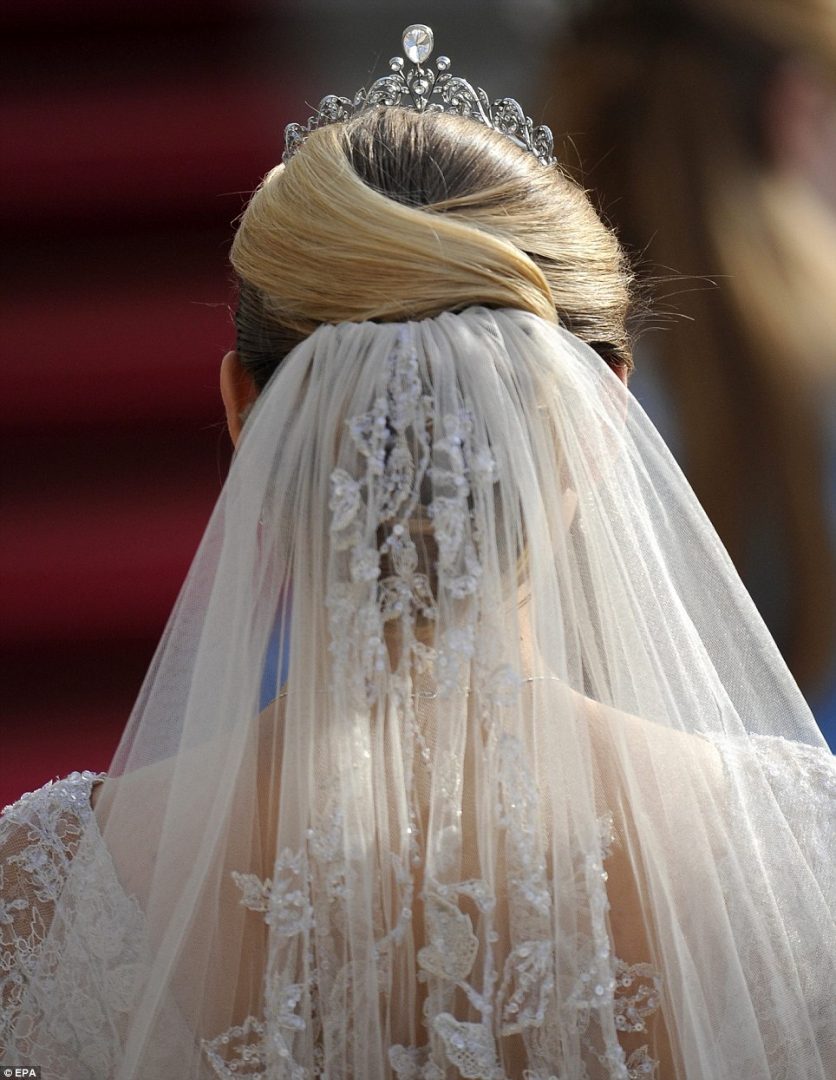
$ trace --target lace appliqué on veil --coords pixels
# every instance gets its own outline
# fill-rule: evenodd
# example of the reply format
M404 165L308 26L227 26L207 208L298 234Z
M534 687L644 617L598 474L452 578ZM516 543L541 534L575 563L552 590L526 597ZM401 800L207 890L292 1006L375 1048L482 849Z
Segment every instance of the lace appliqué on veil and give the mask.
M480 532L498 473L489 446L478 443L474 415L451 399L439 413L433 395L425 394L415 348L402 328L369 411L349 419L340 465L330 473L331 547L327 596L333 690L362 716L378 701L385 681L393 694L404 685L402 742L408 799L414 748L435 773L443 821L420 850L413 835L409 862L423 866L424 943L415 956L418 978L428 989L422 1017L428 1040L424 1046L391 1046L388 1060L397 1080L445 1080L453 1066L467 1080L504 1080L503 1053L508 1038L524 1040L531 1080L554 1080L563 1030L576 1032L586 1059L611 1080L647 1080L657 1069L645 1046L626 1058L618 1033L641 1032L660 1001L660 978L647 964L627 965L613 956L606 920L608 905L603 864L612 841L610 821L569 854L568 872L587 925L564 942L555 929L555 886L547 870L534 772L518 739L502 731L499 714L518 699L522 680L507 658L490 657L491 631L482 626ZM270 925L270 953L264 979L265 1011L201 1045L218 1078L309 1080L353 1076L351 997L356 961L345 962L345 920L352 905L381 905L380 895L356 897L342 819L335 809L309 830L304 847L279 853L271 880L233 871L244 904ZM487 711L496 760L496 834L505 852L509 941L504 940L494 924L498 900L485 880L455 880L462 838L460 825L461 763L431 752L407 704L409 669L432 673L441 699L464 687L471 664L478 673L481 703ZM365 988L386 986L412 922L413 878L401 855L386 851L395 884L395 920L368 945L377 976L364 969ZM422 514L437 548L435 597L409 529ZM387 680L386 624L399 619L403 646L398 672ZM418 616L444 626L432 649L415 638L414 625ZM558 974L564 959L578 975L573 991L558 1000Z
M463 407L435 419L442 427L431 440L434 401L432 395L424 393L417 356L403 329L389 359L385 390L375 400L370 411L347 421L348 434L361 464L359 479L340 466L331 472L331 539L333 559L326 603L329 611L334 685L349 684L362 702L371 704L379 695L379 676L386 664L385 624L398 619L405 641L402 668L414 661L421 672L433 665L440 696L446 696L458 687L463 667L474 654L474 629L478 605L470 603L459 624L448 627L434 649L416 639L413 630L416 617L437 620L438 608L426 574L419 571L419 555L408 525L414 515L424 513L436 543L439 591L452 601L474 598L483 572L474 541L479 529L468 529L475 502L489 493L496 479L496 465L488 447L473 444L473 416ZM432 478L432 501L420 508L422 485ZM393 572L383 577L384 557ZM384 540L377 540L380 526L387 532Z
M530 1047L528 1080L556 1080L551 1056L561 1026L577 1030L585 1041L587 1057L600 1063L612 1079L649 1080L658 1068L645 1045L627 1056L618 1042L618 1033L646 1032L646 1020L660 1007L661 979L649 963L627 964L613 956L605 920L608 906L603 865L613 842L611 818L600 819L597 842L576 860L577 887L594 898L589 936L576 947L582 964L573 995L558 1008L555 996L555 975L561 952L552 924L552 888L535 838L536 791L517 740L506 737L501 748L501 826L506 836L513 942L498 970L493 963L500 935L492 928L496 902L486 882L478 879L451 883L428 881L423 891L426 943L417 954L419 978L431 981L423 1018L431 1039L425 1046L392 1046L389 1061L397 1080L444 1080L451 1065L467 1080L503 1080L502 1043L508 1036L524 1034ZM331 1048L347 1049L350 1021L335 1029L333 1003L352 977L349 967L328 978L332 958L311 948L317 900L325 918L345 899L350 885L342 852L342 821L336 812L318 829L310 830L304 850L280 853L272 880L233 872L244 905L262 916L272 929L271 963L266 976L269 1003L262 1018L251 1017L202 1046L218 1077L264 1080L275 1077L305 1080L327 1073L301 1065L293 1056L293 1039L310 1025L314 1031L330 1030ZM392 932L379 940L374 951L381 969L390 961L411 923L412 883L409 874L399 865L400 916ZM481 1021L459 1019L451 1009L453 990L462 993ZM296 982L297 965L304 955L309 965L307 982ZM482 951L481 979L474 979L474 964ZM480 915L479 934L464 904ZM298 1007L306 997L311 1005L305 1018ZM607 1015L613 1020L608 1038Z
M503 812L499 823L506 833L512 939L499 979L489 959L484 959L481 990L468 981L480 949L471 918L450 900L472 899L481 915L487 958L500 936L491 929L495 900L482 880L437 887L426 899L427 927L431 944L419 953L420 968L464 993L470 1005L482 1016L479 1023L458 1020L448 1012L432 1013L433 995L428 998L424 1021L444 1046L441 1059L430 1043L423 1047L393 1047L388 1055L398 1080L438 1080L446 1075L445 1066L451 1064L468 1080L504 1080L506 1074L500 1063L503 1038L523 1034L531 1067L525 1071L526 1080L559 1080L552 1071L554 1048L562 1024L586 1034L592 1014L611 1014L617 1032L646 1032L646 1019L660 1007L661 977L648 963L629 965L613 957L604 918L608 909L603 864L613 842L611 818L600 819L599 843L578 861L578 881L594 898L593 932L586 949L590 959L580 974L575 994L560 1008L555 999L556 966L560 961L560 942L555 940L552 918L552 889L535 838L536 790L516 739L504 737L501 758ZM588 1039L586 1053L606 1067L606 1076L623 1080L645 1080L656 1075L657 1065L644 1045L626 1058L615 1034L598 1050L598 1039Z
M589 1031L593 1015L610 1011L617 1032L642 1032L661 1001L661 977L648 963L628 964L612 957L608 938L600 937L578 979L576 991L558 1014L554 1012L556 944L549 931L551 898L548 883L537 868L514 884L543 918L541 934L512 947L501 967L501 978L483 976L481 988L473 982L473 967L482 945L494 952L499 935L490 929L495 900L483 880L428 885L424 895L427 942L417 955L421 977L436 980L441 992L429 993L424 1021L438 1045L390 1047L389 1060L397 1080L442 1080L451 1064L467 1080L502 1080L506 1075L500 1063L501 1041L513 1034L542 1035L545 1048L557 1032L545 1032L550 1023L573 1025L582 1033ZM317 960L325 959L305 952L313 963L306 983L292 982L288 968L267 967L268 1005L262 1018L251 1017L201 1045L218 1078L311 1080L328 1072L306 1068L293 1057L293 1038L311 1024L314 1030L323 1030L320 993L329 980L320 977ZM311 830L306 851L279 854L273 880L232 872L242 894L241 903L263 917L273 931L272 961L275 966L291 941L303 947L314 917L314 893L320 881L330 879L338 897L346 888L332 821L330 828ZM623 1080L649 1080L658 1068L645 1045L627 1057L614 1036L602 1051L591 1037L587 1051L607 1068L606 1076ZM411 883L402 871L401 916L394 931L377 942L377 963L384 965L401 942L411 920ZM598 876L601 918L607 910L602 861L608 852L606 842L580 862L579 873ZM462 991L482 1022L464 1021L442 1007L445 987ZM483 916L484 939L478 938L471 917L461 906L465 900ZM343 968L331 982L332 1001L345 987L351 970ZM526 1071L527 1080L559 1080L545 1065ZM509 822L513 844L519 844L519 818ZM528 855L524 842L518 850L518 867L525 867ZM299 1007L306 995L312 1004L309 1017L302 1016ZM341 1030L331 1031L331 1038L348 1039L348 1020ZM602 821L602 838L606 838L609 822Z

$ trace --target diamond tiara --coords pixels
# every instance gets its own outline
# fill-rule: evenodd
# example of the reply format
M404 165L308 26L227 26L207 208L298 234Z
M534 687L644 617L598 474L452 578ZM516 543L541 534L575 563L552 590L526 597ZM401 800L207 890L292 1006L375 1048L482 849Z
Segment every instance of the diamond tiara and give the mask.
M546 125L535 126L516 100L506 97L490 102L485 91L450 73L450 58L440 55L435 62L436 70L423 66L434 49L433 31L424 24L412 24L405 29L402 36L404 55L414 66L406 68L402 57L393 57L389 63L391 73L378 79L367 89L358 90L353 99L332 95L325 96L306 126L294 122L286 127L283 161L289 160L312 131L330 124L347 120L363 110L379 106L397 106L411 108L418 112L450 112L469 117L504 134L535 155L543 165L554 164L552 132Z

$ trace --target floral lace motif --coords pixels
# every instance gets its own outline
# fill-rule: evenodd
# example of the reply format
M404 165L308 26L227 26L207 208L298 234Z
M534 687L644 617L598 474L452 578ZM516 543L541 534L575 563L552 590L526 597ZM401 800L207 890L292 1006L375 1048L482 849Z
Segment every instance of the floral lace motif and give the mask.
M353 988L359 984L360 1007L368 1009L374 986L385 988L412 944L413 866L423 866L423 944L410 959L427 991L423 1009L426 1045L389 1047L389 1064L398 1080L444 1080L454 1074L476 1080L504 1080L509 1039L525 1045L530 1080L547 1080L563 1058L561 1035L572 1032L596 1075L619 1080L645 1080L657 1069L644 1046L627 1058L617 1036L645 1030L645 1019L660 1005L660 977L645 964L629 966L611 955L604 862L612 836L608 819L588 837L571 836L559 887L577 891L571 900L586 922L564 941L556 931L556 883L549 872L533 764L519 739L503 729L503 710L518 704L523 681L511 658L495 654L489 603L483 599L482 526L491 519L497 470L491 448L479 439L478 424L452 384L447 393L429 394L408 327L402 327L367 411L349 419L338 462L330 477L331 543L326 591L333 690L362 719L387 685L399 708L407 801L414 799L413 763L433 770L432 832L418 840L420 816L412 803L405 813L411 840L407 852L381 851L375 867L391 862L387 918L382 918L381 872L376 874L373 897L357 891L348 825L337 809L321 810L302 847L280 852L270 880L234 871L242 902L271 927L263 1013L202 1044L218 1078L362 1080L350 1063L361 1050L353 1030ZM505 865L502 896L483 878L460 880L462 765L459 754L429 747L409 705L410 671L432 674L439 698L458 697L476 670L494 817ZM418 521L436 548L434 592L412 535ZM347 945L350 912L365 911L375 908L357 957ZM401 657L397 672L384 679L389 657L384 634L389 622L400 622ZM360 722L353 734L354 768L371 756L368 732ZM417 616L440 627L432 649L415 638ZM571 992L557 990L563 962L578 975ZM496 916L502 906L502 934Z
M495 948L499 935L490 929L496 902L484 880L468 880L453 885L429 883L424 892L427 944L418 952L419 977L438 983L426 1002L425 1020L438 1045L390 1047L389 1060L397 1080L443 1080L450 1065L471 1080L502 1080L506 1075L499 1061L502 1039L522 1032L538 1034L553 1020L555 943L548 929L551 905L549 884L537 866L516 886L536 917L543 916L542 936L518 944L506 955L500 979L483 974L481 989L473 981L474 964L483 943ZM306 983L284 983L275 970L268 973L270 1003L262 1018L252 1017L202 1045L208 1061L222 1080L245 1076L252 1080L280 1077L302 1080L328 1073L305 1068L293 1058L293 1038L310 1024L320 1028L321 994L329 982L317 972L316 958ZM306 851L280 853L272 881L232 872L242 894L241 903L264 918L277 937L301 943L312 924L317 882L332 881L330 902L345 898L347 886L336 834L341 824L332 822L330 826L311 831ZM649 963L627 964L611 957L609 942L602 939L578 979L576 991L559 1014L563 1021L587 1031L592 1013L610 1011L617 1032L646 1032L646 1020L660 1007L661 979ZM627 1057L614 1038L604 1052L589 1050L608 1070L605 1075L630 1080L645 1080L656 1075L657 1065L644 1045ZM411 920L411 879L401 868L402 910L394 931L377 942L376 954L382 967L402 942ZM596 875L601 887L601 918L607 909L602 862L608 851L609 820L601 821L602 846L581 861L580 875ZM519 868L529 865L530 847L518 815L512 811L506 821ZM463 992L470 1006L481 1015L481 1022L461 1020L440 1005L449 999L445 986ZM351 969L342 969L332 981L327 1013L333 1017L332 1004L350 983ZM467 900L483 918L483 939L476 934L472 918L461 906ZM312 1016L307 1022L297 1009L306 995L312 996ZM529 1079L555 1080L554 1074L542 1069L528 1069ZM337 1034L346 1040L350 1034L346 1026Z
M85 771L47 784L5 808L0 823L0 900L0 1054L6 1062L37 1060L51 1075L94 1080L114 1072L118 1042L113 1033L130 1013L140 960L145 946L144 918L135 901L125 896L95 824L90 799L92 785L104 775ZM58 1027L50 1031L49 1051L39 1052L39 1017L57 1000L72 1002Z
M9 1033L17 1016L30 976L34 970L71 862L91 810L89 801L91 788L98 774L75 772L62 781L48 783L37 791L25 794L15 803L5 807L0 822L0 1009L0 1031Z
M441 430L431 439L434 399L424 392L416 352L403 329L388 363L386 386L375 399L370 411L347 421L350 442L360 459L360 479L341 466L331 472L331 540L333 557L326 603L329 611L334 684L347 683L365 704L374 702L379 694L380 674L386 668L385 624L398 619L404 635L403 670L414 661L422 671L434 666L439 695L446 696L459 687L464 668L475 652L474 629L478 613L477 592L483 569L474 542L479 528L470 529L478 502L490 492L498 473L489 447L474 445L472 413L464 407L440 416ZM430 648L414 637L415 617L436 620L442 596L445 602L469 600L457 625L448 626L436 648ZM418 513L427 516L437 547L438 598L434 597L427 574L419 571L419 553L408 526ZM432 480L432 500L421 508L422 488ZM384 557L393 572L382 576ZM381 542L377 534L382 527L386 536Z
M538 1036L555 1020L588 1031L593 1014L611 1013L616 1032L646 1032L646 1020L660 1006L661 980L650 964L628 965L612 956L604 919L608 905L603 864L612 843L611 820L599 822L599 843L578 862L578 882L584 887L593 884L596 905L588 957L571 998L558 1013L554 1013L556 948L551 929L551 888L533 830L536 808L519 744L507 737L503 750L502 825L507 835L509 874L520 942L510 948L498 976L487 959L483 964L481 987L473 980L474 965L483 945L491 956L500 936L492 930L496 901L485 881L476 879L450 884L429 881L424 890L426 943L418 954L419 977L431 982L424 1018L432 1038L425 1046L392 1046L388 1055L397 1080L443 1080L450 1065L471 1080L502 1080L506 1075L500 1063L502 1039L523 1033ZM267 977L273 979L272 1004L261 1019L252 1017L202 1046L217 1075L227 1080L243 1075L255 1080L276 1076L298 1080L324 1074L301 1066L293 1057L293 1036L320 1022L321 997L330 981L318 972L315 955L307 983L283 983L275 968ZM341 842L342 823L336 814L319 829L310 830L305 850L280 853L272 881L234 872L233 876L242 893L241 903L266 919L276 937L301 943L314 924L316 892L325 893L325 911L346 898L349 887ZM607 1076L631 1080L648 1080L658 1068L645 1046L626 1057L615 1036L601 1051L589 1044L589 1052L607 1068ZM404 868L398 867L402 890L400 916L393 931L377 942L376 955L382 968L402 942L411 921L412 882ZM459 1020L449 1008L452 989L462 993L481 1021ZM339 998L351 980L351 969L342 969L331 982L330 1004ZM306 1022L296 1008L307 994L312 998L311 1019ZM471 904L481 919L481 936L462 903ZM554 1074L541 1067L527 1070L529 1078L554 1078ZM337 1036L349 1038L347 1026ZM324 1010L333 1017L332 1003Z
M33 1052L24 1039L4 1045L20 1017L21 1001L35 1022L41 993L70 994L70 988L47 982L51 959L42 952L53 912L67 902L64 891L72 859L92 886L83 899L90 916L76 944L95 941L109 952L106 1004L99 987L73 985L73 1024L52 1063L57 1075L98 1078L112 1071L116 1046L101 1034L103 1017L125 1015L130 1008L136 960L143 948L141 916L134 902L125 898L99 848L83 844L84 829L91 819L90 789L100 775L85 771L47 785L6 808L0 821L0 1039L5 1060ZM471 982L480 943L495 947L498 937L489 928L496 901L483 880L428 886L426 901L430 931L418 964L428 977L463 987L470 1004L482 1014L482 1022L463 1021L444 1009L428 1016L437 1045L391 1047L390 1064L398 1080L444 1080L450 1065L463 1077L499 1079L501 1040L512 1033L541 1033L552 1019L548 1009L554 1001L552 941L536 935L509 950L496 981ZM335 812L310 834L304 850L279 854L271 881L235 873L243 904L269 922L274 940L298 945L310 934L317 915L313 899L318 895L320 912L344 900L351 886L342 851L342 822ZM271 965L265 1018L251 1018L202 1045L215 1076L302 1080L326 1073L293 1062L293 1037L317 1022L315 1010L307 1021L299 1010L307 993L317 1000L319 977L314 969L306 982L291 980ZM660 1002L660 979L649 964L627 964L590 955L579 977L572 1003L581 1030L595 1012L611 1009L617 1032L641 1032ZM513 739L503 741L500 801L515 889L535 919L549 908L549 883L538 858L536 835L530 828L533 810L524 753ZM828 753L776 738L753 736L747 768L760 768L781 797L782 808L796 806L800 814L833 813L836 764ZM612 1076L643 1080L656 1075L657 1066L644 1046L626 1057L616 1045L597 1055ZM379 940L378 955L381 965L402 944L411 920L411 876L398 865L402 908L394 929ZM609 820L601 819L600 843L577 861L579 880L604 883L603 861L613 843ZM545 1061L526 1069L526 1080L561 1080ZM775 1075L788 1059L788 1050L773 1047ZM724 745L730 767L746 750L741 746ZM340 971L329 983L338 996L350 973ZM610 950L596 916L594 938L602 952ZM464 902L486 918L478 935ZM606 891L595 888L601 914L607 909ZM85 970L77 956L72 966L75 973Z

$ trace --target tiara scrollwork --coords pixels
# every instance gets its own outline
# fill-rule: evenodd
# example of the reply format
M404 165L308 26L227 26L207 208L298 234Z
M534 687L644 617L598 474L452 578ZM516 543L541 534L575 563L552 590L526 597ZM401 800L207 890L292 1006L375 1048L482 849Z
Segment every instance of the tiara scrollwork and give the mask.
M554 165L552 132L546 125L535 126L516 99L504 97L491 102L484 90L451 73L449 57L439 56L435 61L435 70L425 64L434 49L433 30L422 24L413 24L405 29L402 36L403 52L413 66L406 66L403 57L395 56L389 61L390 73L375 80L370 87L358 90L352 99L335 95L326 95L306 125L293 123L286 126L283 161L288 162L311 132L326 125L345 121L367 108L397 106L411 108L418 112L450 112L471 118L504 134L529 151L544 165Z

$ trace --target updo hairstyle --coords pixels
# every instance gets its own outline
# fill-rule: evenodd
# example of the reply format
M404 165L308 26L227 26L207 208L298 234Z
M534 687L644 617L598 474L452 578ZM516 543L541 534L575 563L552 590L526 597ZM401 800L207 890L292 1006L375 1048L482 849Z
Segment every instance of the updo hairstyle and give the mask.
M545 166L508 137L467 117L387 107L365 111L350 120L314 130L287 165L274 168L266 177L245 210L232 247L231 260L239 282L236 349L260 391L286 354L321 323L420 319L477 305L520 309L557 322L591 345L614 368L632 368L626 325L630 297L630 274L617 240L597 216L583 190L556 166Z

